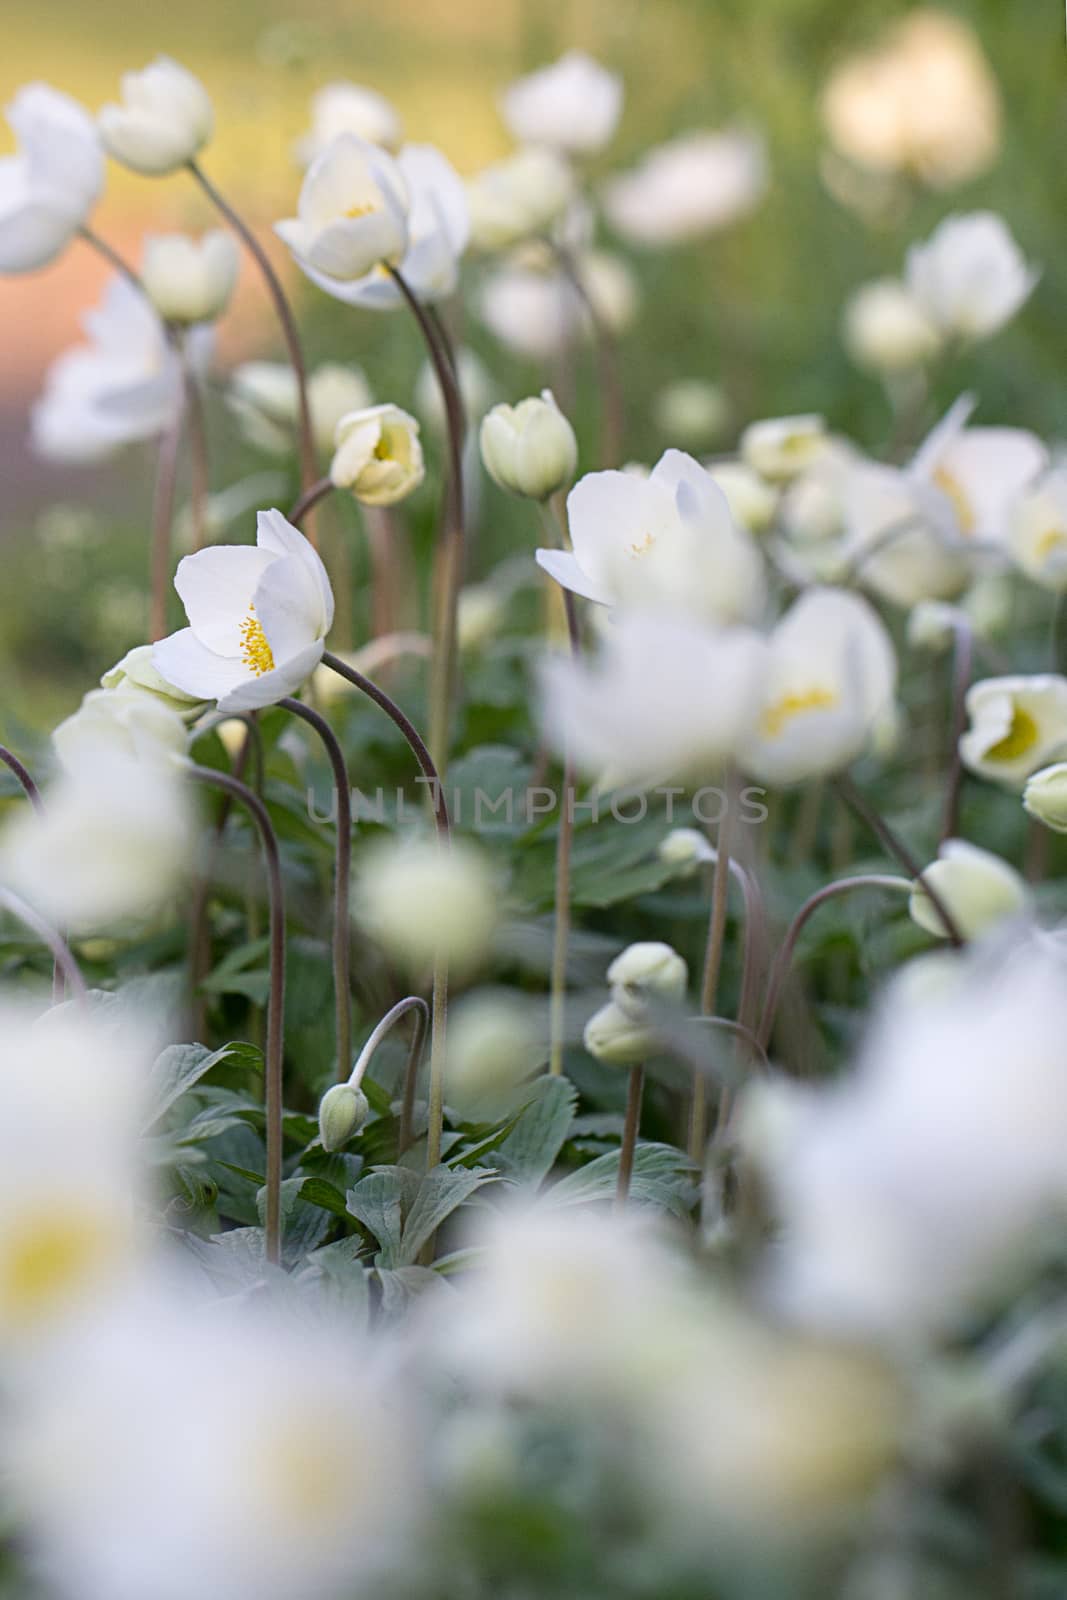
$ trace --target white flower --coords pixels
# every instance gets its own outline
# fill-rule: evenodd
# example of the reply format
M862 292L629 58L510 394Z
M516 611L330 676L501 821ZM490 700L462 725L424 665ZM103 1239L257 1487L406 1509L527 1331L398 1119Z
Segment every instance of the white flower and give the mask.
M958 539L1001 544L1006 540L1011 510L1020 493L1035 480L1048 464L1048 450L1036 436L1021 429L997 427L969 428L965 426L974 404L972 396L962 396L920 447L908 469L909 477L923 489L925 504L947 534Z
M640 941L627 947L608 967L607 977L615 1003L633 1016L640 1016L647 1012L649 998L661 1002L681 1002L684 998L688 982L687 962L669 945L658 941Z
M120 692L99 689L86 694L79 709L55 728L52 737L54 747L62 766L71 772L84 763L115 753L137 760L162 760L185 757L187 748L186 727L180 715L154 693Z
M911 372L927 363L941 348L941 335L914 293L900 280L884 277L864 285L852 295L846 305L843 320L845 345L856 364L882 376Z
M1022 490L1010 511L1007 532L1007 547L1014 561L1025 574L1043 586L1057 592L1067 589L1067 467L1057 466Z
M379 506L391 505L407 497L423 481L425 470L417 420L396 405L384 404L348 414L339 420L336 431L336 449L330 469L331 480L338 488L347 488L365 504Z
M630 1066L641 1064L657 1051L658 1039L656 1029L613 1000L598 1009L586 1023L583 1033L583 1043L586 1050L598 1060L611 1065Z
M482 1098L505 1092L523 1082L543 1059L544 1039L533 1012L522 996L507 990L482 989L462 998L455 1007L450 1006L446 1047L445 1081L448 1103L473 1110Z
M508 248L545 231L565 213L574 196L575 182L572 170L564 158L551 149L536 146L525 148L483 170L467 182L466 190L471 223L472 246L481 251L494 251Z
M497 339L508 348L523 356L542 360L572 345L584 326L584 309L574 287L559 270L545 270L542 265L523 258L509 261L489 274L481 288L478 305L481 319Z
M149 175L166 175L192 160L213 135L215 117L209 96L197 78L174 61L162 55L140 72L124 74L121 81L122 104L108 104L99 112L98 125L107 151L116 159L136 171Z
M907 284L922 309L942 334L971 342L989 337L1010 321L1030 295L1040 274L1029 266L1002 218L989 211L945 218L925 244L912 247L907 256Z
M155 700L187 722L195 721L208 704L203 699L187 694L165 680L152 663L153 646L143 645L132 649L101 677L101 685L103 689Z
M31 84L20 89L5 113L18 141L18 153L0 159L0 273L20 273L34 270L53 260L88 218L103 187L103 155L93 121L76 101L44 84Z
M882 718L892 709L896 680L896 662L891 640L876 612L860 597L844 590L815 588L803 593L772 632L762 706L740 754L741 764L756 777L772 784L786 784L839 771L855 759L869 742Z
M12 817L0 838L0 877L56 924L78 931L106 929L125 920L151 915L178 888L191 863L195 838L190 798L177 766L154 758L137 760L108 743L97 751L82 748L73 771L63 775L47 789L42 816L23 811Z
M141 276L145 291L160 316L167 321L188 324L215 320L227 308L236 284L239 267L238 247L229 233L213 229L198 241L184 235L153 236L145 240Z
M763 603L764 579L761 555L749 535L735 524L725 496L708 472L683 452L668 450L646 480L618 471L591 473L579 481L567 499L573 553L540 548L535 555L540 566L565 587L595 602L611 605L638 602L644 607L663 605L719 623L754 617Z
M543 501L572 482L577 463L578 448L572 425L559 409L550 390L544 390L541 396L527 399L514 406L502 404L495 406L483 419L480 432L481 456L487 471L500 486L514 493Z
M946 512L952 514L942 495L935 498L927 483L918 481L904 469L858 460L843 473L842 499L847 537L841 555L853 563L860 582L894 604L910 608L927 599L951 599L959 595L971 573L970 559L961 539L951 540L944 528Z
M1030 897L1026 884L1017 871L1000 857L960 839L950 839L941 845L938 860L923 869L923 882L914 884L909 904L910 915L923 929L939 938L950 936L924 885L929 884L945 906L963 939L975 939L1004 919L1019 916L1028 908Z
M182 378L179 358L169 346L162 323L142 294L122 277L111 279L101 304L82 318L91 342L63 353L48 370L43 396L34 404L31 420L32 442L37 453L51 461L77 463L102 460L132 442L155 437L171 425L182 400ZM197 329L187 341L188 357L196 368L204 368L211 354L211 332Z
M348 274L312 260L305 261L295 245L298 261L312 281L338 301L372 310L391 310L404 305L402 293L389 272L382 270L382 263L394 259L410 288L421 301L431 304L452 294L458 282L460 261L469 240L470 222L465 187L449 161L435 146L410 144L391 165L393 190L406 196L406 240L398 260L383 253L348 279ZM301 196L301 218L305 204Z
M724 762L733 757L756 716L762 699L767 647L750 628L712 630L668 611L649 615L623 611L605 633L600 654L590 662L557 656L544 661L541 671L542 719L549 739L558 749L569 749L580 766L595 777L607 773L615 783L651 783L675 777L716 775Z
M742 461L718 461L708 462L707 471L726 496L732 514L739 525L754 534L764 533L773 523L779 500L778 491Z
M311 101L311 129L296 143L295 154L300 166L307 167L340 135L350 133L367 142L396 152L402 143L402 126L397 111L386 98L372 88L343 81L325 85L314 94Z
M730 416L729 400L721 386L703 379L681 379L673 380L655 395L653 410L656 424L662 434L690 449L705 447L724 432Z
M809 414L756 421L747 427L741 437L740 448L744 463L765 479L775 483L788 481L811 466L828 446L824 419L819 415Z
M272 454L292 454L299 417L298 384L290 364L251 360L233 369L227 401L250 443ZM314 443L319 456L332 456L338 422L349 412L369 407L373 400L362 369L329 361L316 368L308 378L308 398Z
M604 210L611 225L626 241L643 246L667 245L697 238L721 229L746 216L760 203L767 186L766 154L761 139L741 129L717 133L693 131L651 151L633 171L610 181L603 192Z
M218 701L220 710L232 712L266 707L298 691L320 661L333 618L334 598L324 566L307 540L276 510L258 513L256 546L212 546L180 561L174 583L191 625L156 644L152 662L165 678L187 693Z
M1035 772L1027 781L1023 794L1023 805L1028 814L1056 832L1067 832L1067 762L1059 762Z
M489 864L480 851L460 838L447 847L432 838L416 839L382 841L369 850L360 867L355 901L357 914L367 930L412 971L421 972L441 956L460 971L470 971L487 956L498 917L498 887Z
M965 699L970 725L960 738L960 755L969 770L1020 791L1031 774L1047 765L1067 747L1067 679L1055 673L1027 676L1017 675L982 680L972 685Z
M301 186L297 218L279 222L274 227L301 267L321 285L325 279L332 294L338 286L354 283L380 267L399 263L408 247L408 215L410 200L407 184L396 162L383 150L350 134L342 134L314 161Z
M700 865L710 863L716 859L716 853L705 835L698 828L680 827L672 830L661 842L657 849L657 857L666 864L678 869L678 875L684 877L692 876Z
M514 82L501 97L501 111L511 134L519 144L543 145L581 155L593 154L603 148L613 137L622 110L623 88L621 80L583 52L569 51L556 62Z
M827 545L841 537L845 530L844 482L855 458L850 448L832 439L808 467L790 481L784 490L778 508L778 521L784 535L795 545L810 546Z

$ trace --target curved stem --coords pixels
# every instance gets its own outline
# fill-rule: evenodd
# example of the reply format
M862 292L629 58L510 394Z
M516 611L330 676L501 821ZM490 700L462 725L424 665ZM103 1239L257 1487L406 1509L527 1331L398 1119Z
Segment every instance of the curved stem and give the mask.
M194 158L188 162L189 171L240 239L255 261L271 297L280 324L298 389L301 484L305 492L315 480L316 466L305 363L297 325L280 280L262 245L240 215L232 208Z
M188 363L184 363L185 404L188 427L190 470L190 499L192 526L192 549L197 552L204 547L206 540L207 514L210 485L208 445L202 394L195 375L189 368Z
M942 921L949 941L955 948L961 948L965 942L954 917L946 905L943 897L937 892L924 875L916 860L881 816L865 799L847 774L840 774L835 781L839 792L847 805L876 837L886 850L922 887Z
M335 1000L337 1066L337 1082L346 1082L351 1071L350 924L351 832L351 793L347 763L342 749L328 721L318 712L294 698L286 697L279 704L314 730L322 742L332 769L336 799L336 839L334 893L333 972Z
M283 1063L286 953L284 885L277 837L265 804L248 786L233 776L192 764L186 771L194 782L221 790L246 808L259 834L266 866L270 917L270 986L268 1003L266 1060L266 1251L268 1260L277 1264L281 1258L281 1187L283 1144Z
M955 646L953 668L952 713L950 734L949 773L940 841L942 843L955 836L958 830L960 797L963 773L960 740L965 730L967 721L966 698L973 674L974 641L972 631L968 623L961 619L955 627Z
M144 287L141 279L135 269L121 256L117 250L92 229L83 224L77 231L84 241L88 244L116 271L140 292L144 294Z
M701 989L701 1014L708 1017L715 1014L726 929L733 804L730 785L726 805L718 827L717 849L713 875L710 912ZM688 1152L694 1163L703 1164L706 1139L706 1085L703 1073L696 1073L693 1080L690 1108Z
M435 597L435 656L432 669L429 743L437 770L444 772L447 763L455 665L457 607L464 562L465 520L462 458L465 432L464 408L457 378L434 322L398 269L388 268L421 331L440 389L446 413L449 453L449 484L440 557L438 592Z
M620 1152L620 1159L616 1195L616 1206L624 1207L628 1197L640 1124L644 1082L644 1066L637 1065L632 1067L629 1076L626 1113Z
M0 886L0 905L32 931L51 952L56 967L62 974L78 1001L83 1004L87 999L87 989L75 957L64 939L35 909L10 890Z
M4 746L0 744L0 762L13 773L30 803L36 811L41 812L43 808L39 790L29 771L14 753Z
M429 1008L420 996L408 996L395 1004L377 1024L363 1046L348 1081L357 1089L371 1063L374 1054L384 1038L407 1013L414 1012L415 1018L405 1073L398 1140L398 1155L402 1155L410 1145L417 1078L429 1016Z
M760 1047L765 1053L769 1046L777 1011L799 937L810 918L828 900L863 888L880 888L911 893L911 881L888 875L869 874L838 880L813 893L803 904L795 915L777 952L768 983L766 997L757 1035Z
M299 528L304 517L335 488L331 478L327 476L316 481L304 490L289 512L287 520L295 526Z
M185 391L183 386L172 422L161 439L152 514L151 595L149 636L152 642L159 641L167 631L167 602L171 579L171 543L179 456L186 409Z

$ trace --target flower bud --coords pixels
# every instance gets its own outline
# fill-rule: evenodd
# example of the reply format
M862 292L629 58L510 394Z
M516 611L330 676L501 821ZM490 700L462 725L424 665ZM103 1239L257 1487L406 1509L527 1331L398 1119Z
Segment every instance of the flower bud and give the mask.
M998 856L958 839L949 839L941 848L939 859L924 870L923 878L941 899L964 939L976 938L997 922L1022 913L1029 903L1029 893L1020 875ZM913 920L926 931L940 938L948 937L948 931L930 897L920 883L916 882L909 901L909 911Z
M850 355L858 366L880 375L892 375L912 371L931 359L940 347L940 336L921 306L906 285L896 279L881 279L862 286L847 303L844 315L844 340Z
M606 1064L628 1066L641 1064L657 1049L658 1040L655 1031L644 1026L613 1000L598 1010L587 1022L583 1035L583 1043L590 1054Z
M688 968L683 958L665 942L646 941L632 944L617 957L608 968L607 977L612 989L613 1002L632 1015L639 1016L646 1010L649 999L669 1003L678 1002L684 997L688 980Z
M141 72L124 74L121 82L122 103L106 105L99 114L98 125L105 147L113 157L134 170L147 175L165 175L188 163L209 140L215 123L211 102L200 80L173 60L162 56Z
M322 1098L319 1108L319 1126L321 1143L325 1150L332 1153L340 1149L364 1124L369 1114L369 1103L365 1094L348 1083L340 1083L331 1087Z
M963 618L958 608L946 602L933 600L924 600L917 603L910 612L907 624L907 642L914 648L941 654L950 648L959 630Z
M349 413L338 423L335 439L336 449L330 471L331 480L338 488L348 488L362 503L374 506L389 506L405 498L423 481L425 470L418 423L411 415L392 404L384 404Z
M197 241L183 235L156 236L146 240L141 275L145 292L164 321L189 324L214 320L226 309L235 287L239 265L238 248L230 235L220 230L213 230Z
M560 411L550 391L545 389L540 398L528 398L514 407L503 404L495 406L483 419L480 437L482 458L488 472L501 488L542 502L572 481L577 466L577 443L571 424Z
M720 385L701 379L679 379L661 388L654 402L654 416L657 427L669 441L687 450L696 451L707 447L723 433L729 420L730 404Z
M574 195L574 177L564 157L544 147L528 147L488 168L467 182L467 197L471 220L471 240L474 248L486 252L506 249L546 230L565 212Z
M209 702L197 699L169 683L152 663L153 645L144 645L132 649L113 667L104 674L100 681L104 689L151 696L190 724L198 718Z
M699 866L715 860L715 852L707 838L696 828L679 827L673 830L662 840L657 850L657 856L664 863L678 869L678 875L683 877L692 876Z
M368 852L360 876L356 902L366 931L381 941L387 952L416 974L424 972L440 954L460 972L472 970L486 955L497 920L498 890L493 873L480 851L458 839L448 848L433 839L405 839L380 843Z
M819 415L808 414L781 418L761 420L748 425L741 438L741 456L749 467L771 482L788 482L812 465L826 447L827 441L824 419Z
M725 495L735 521L754 535L764 533L773 523L779 499L778 491L766 482L747 465L739 461L714 461L708 465L708 472Z
M1067 833L1067 762L1059 762L1048 766L1033 774L1027 782L1023 794L1023 804L1026 811L1033 817L1055 832Z

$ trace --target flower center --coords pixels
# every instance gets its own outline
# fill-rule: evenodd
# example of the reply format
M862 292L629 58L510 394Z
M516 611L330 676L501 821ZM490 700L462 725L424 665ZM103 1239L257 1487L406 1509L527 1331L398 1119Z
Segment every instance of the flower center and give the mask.
M973 535L976 527L976 517L971 503L958 479L947 468L941 467L933 473L933 482L946 496L950 501L961 532L966 536Z
M374 212L377 208L374 204L365 202L355 204L347 208L343 214L346 219L359 219Z
M1011 761L1026 755L1038 741L1039 731L1036 720L1026 711L1020 707L1014 706L1011 725L1007 734L986 752L986 759L994 761Z
M838 703L838 696L831 690L819 686L799 693L787 693L769 705L764 711L761 718L761 730L769 737L777 737L795 717L807 711L829 709Z
M88 1218L57 1211L26 1218L9 1244L0 1268L0 1313L11 1324L26 1325L48 1311L111 1253L113 1242L99 1223Z
M1035 559L1039 562L1044 562L1067 547L1067 533L1060 528L1052 527L1043 532L1036 541L1034 551Z
M654 547L657 535L649 530L638 540L631 543L628 547L628 551L631 557L636 559L645 555Z
M240 629L240 653L246 665L255 676L261 676L273 670L275 666L273 654L255 610L253 603Z

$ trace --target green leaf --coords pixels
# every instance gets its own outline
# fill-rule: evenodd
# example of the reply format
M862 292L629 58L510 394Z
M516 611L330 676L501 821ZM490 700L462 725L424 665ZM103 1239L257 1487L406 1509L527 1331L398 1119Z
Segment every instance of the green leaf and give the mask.
M505 1174L523 1184L538 1185L549 1173L571 1129L577 1097L573 1084L566 1077L545 1075L534 1082L534 1094L497 1150L498 1164Z
M167 1047L155 1061L149 1075L148 1096L152 1109L144 1125L145 1131L149 1131L181 1097L211 1070L222 1063L233 1061L262 1073L262 1054L256 1047L246 1043L230 1042L213 1053L201 1044L180 1044Z
M419 1182L416 1174L402 1167L391 1166L379 1168L363 1177L346 1194L346 1210L367 1229L381 1248L375 1264L387 1267L401 1264L401 1242L404 1229L404 1213L413 1201Z
M344 1195L331 1183L320 1177L310 1177L304 1179L300 1192L300 1199L311 1205L316 1206L338 1217L347 1218L349 1214Z
M682 1152L673 1146L659 1143L642 1143L636 1149L630 1187L631 1202L666 1210L677 1216L683 1216L690 1210L696 1191L693 1176L697 1169ZM615 1150L597 1158L576 1172L567 1175L546 1192L546 1202L556 1207L604 1201L613 1197L617 1187L620 1152Z
M423 1247L444 1221L474 1193L487 1184L498 1181L498 1173L485 1169L451 1169L441 1164L425 1175L420 1183L403 1228L397 1265L415 1264Z

